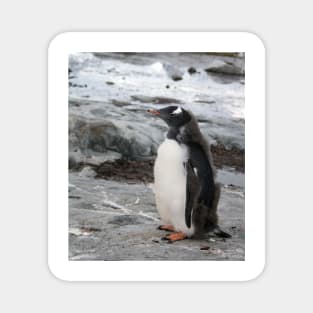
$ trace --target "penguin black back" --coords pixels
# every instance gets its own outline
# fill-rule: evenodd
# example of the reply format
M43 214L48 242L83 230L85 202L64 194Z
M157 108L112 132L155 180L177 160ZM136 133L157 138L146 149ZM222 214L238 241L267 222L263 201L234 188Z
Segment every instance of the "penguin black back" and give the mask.
M199 177L199 181L201 186L199 197L199 202L203 203L209 207L211 207L213 202L215 189L213 169L204 151L198 143L191 142L188 144L189 150L189 155L190 161L194 171L196 171L196 175Z

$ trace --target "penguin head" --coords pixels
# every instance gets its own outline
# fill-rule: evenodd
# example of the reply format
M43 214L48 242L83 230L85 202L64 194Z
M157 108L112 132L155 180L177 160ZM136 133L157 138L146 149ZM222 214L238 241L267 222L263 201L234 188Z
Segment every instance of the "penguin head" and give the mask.
M180 107L176 106L170 106L159 110L151 109L148 110L149 113L154 115L155 116L160 118L166 122L169 127L179 128L183 126L188 123L191 119L191 115L187 111Z

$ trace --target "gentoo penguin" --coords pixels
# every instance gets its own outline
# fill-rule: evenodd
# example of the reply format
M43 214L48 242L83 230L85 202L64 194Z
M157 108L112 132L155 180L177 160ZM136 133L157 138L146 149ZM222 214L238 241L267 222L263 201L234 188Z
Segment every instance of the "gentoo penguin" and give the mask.
M154 190L156 203L161 219L164 224L158 228L174 232L164 237L171 242L188 238L198 238L209 232L213 232L218 236L226 238L232 237L227 233L222 231L218 225L217 207L220 195L220 185L215 182L215 170L213 166L211 154L208 144L201 133L196 119L191 112L176 106L170 106L159 110L151 109L147 111L166 122L169 128L164 142L159 146L154 166Z

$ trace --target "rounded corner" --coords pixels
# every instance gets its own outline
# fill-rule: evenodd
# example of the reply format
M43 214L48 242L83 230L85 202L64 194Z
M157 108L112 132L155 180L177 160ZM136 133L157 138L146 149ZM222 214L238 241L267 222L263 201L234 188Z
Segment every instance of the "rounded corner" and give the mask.
M243 33L247 36L248 36L252 43L254 43L258 46L261 47L265 54L266 49L266 46L264 41L263 38L260 37L259 34L257 34L253 32L248 31Z
M63 277L61 276L63 275L59 275L58 271L54 269L54 267L51 263L51 261L48 261L47 263L47 267L48 271L53 278L62 282L70 282L70 280Z
M251 277L249 277L246 279L245 280L246 282L250 282L254 281L258 279L262 276L266 269L267 265L265 259L264 262L263 261L261 265L260 263L260 267L256 268L255 272L252 273Z
M66 31L55 34L49 41L48 44L48 51L50 51L54 46L58 46L60 43L64 42L64 37L68 37L71 33L71 32Z

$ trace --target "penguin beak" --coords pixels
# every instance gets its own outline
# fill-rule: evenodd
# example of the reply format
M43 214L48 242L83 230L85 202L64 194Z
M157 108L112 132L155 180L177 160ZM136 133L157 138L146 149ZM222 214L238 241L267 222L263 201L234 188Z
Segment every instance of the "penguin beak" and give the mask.
M147 112L153 115L158 116L160 115L160 112L157 110L153 109L149 109L148 111L147 109Z

